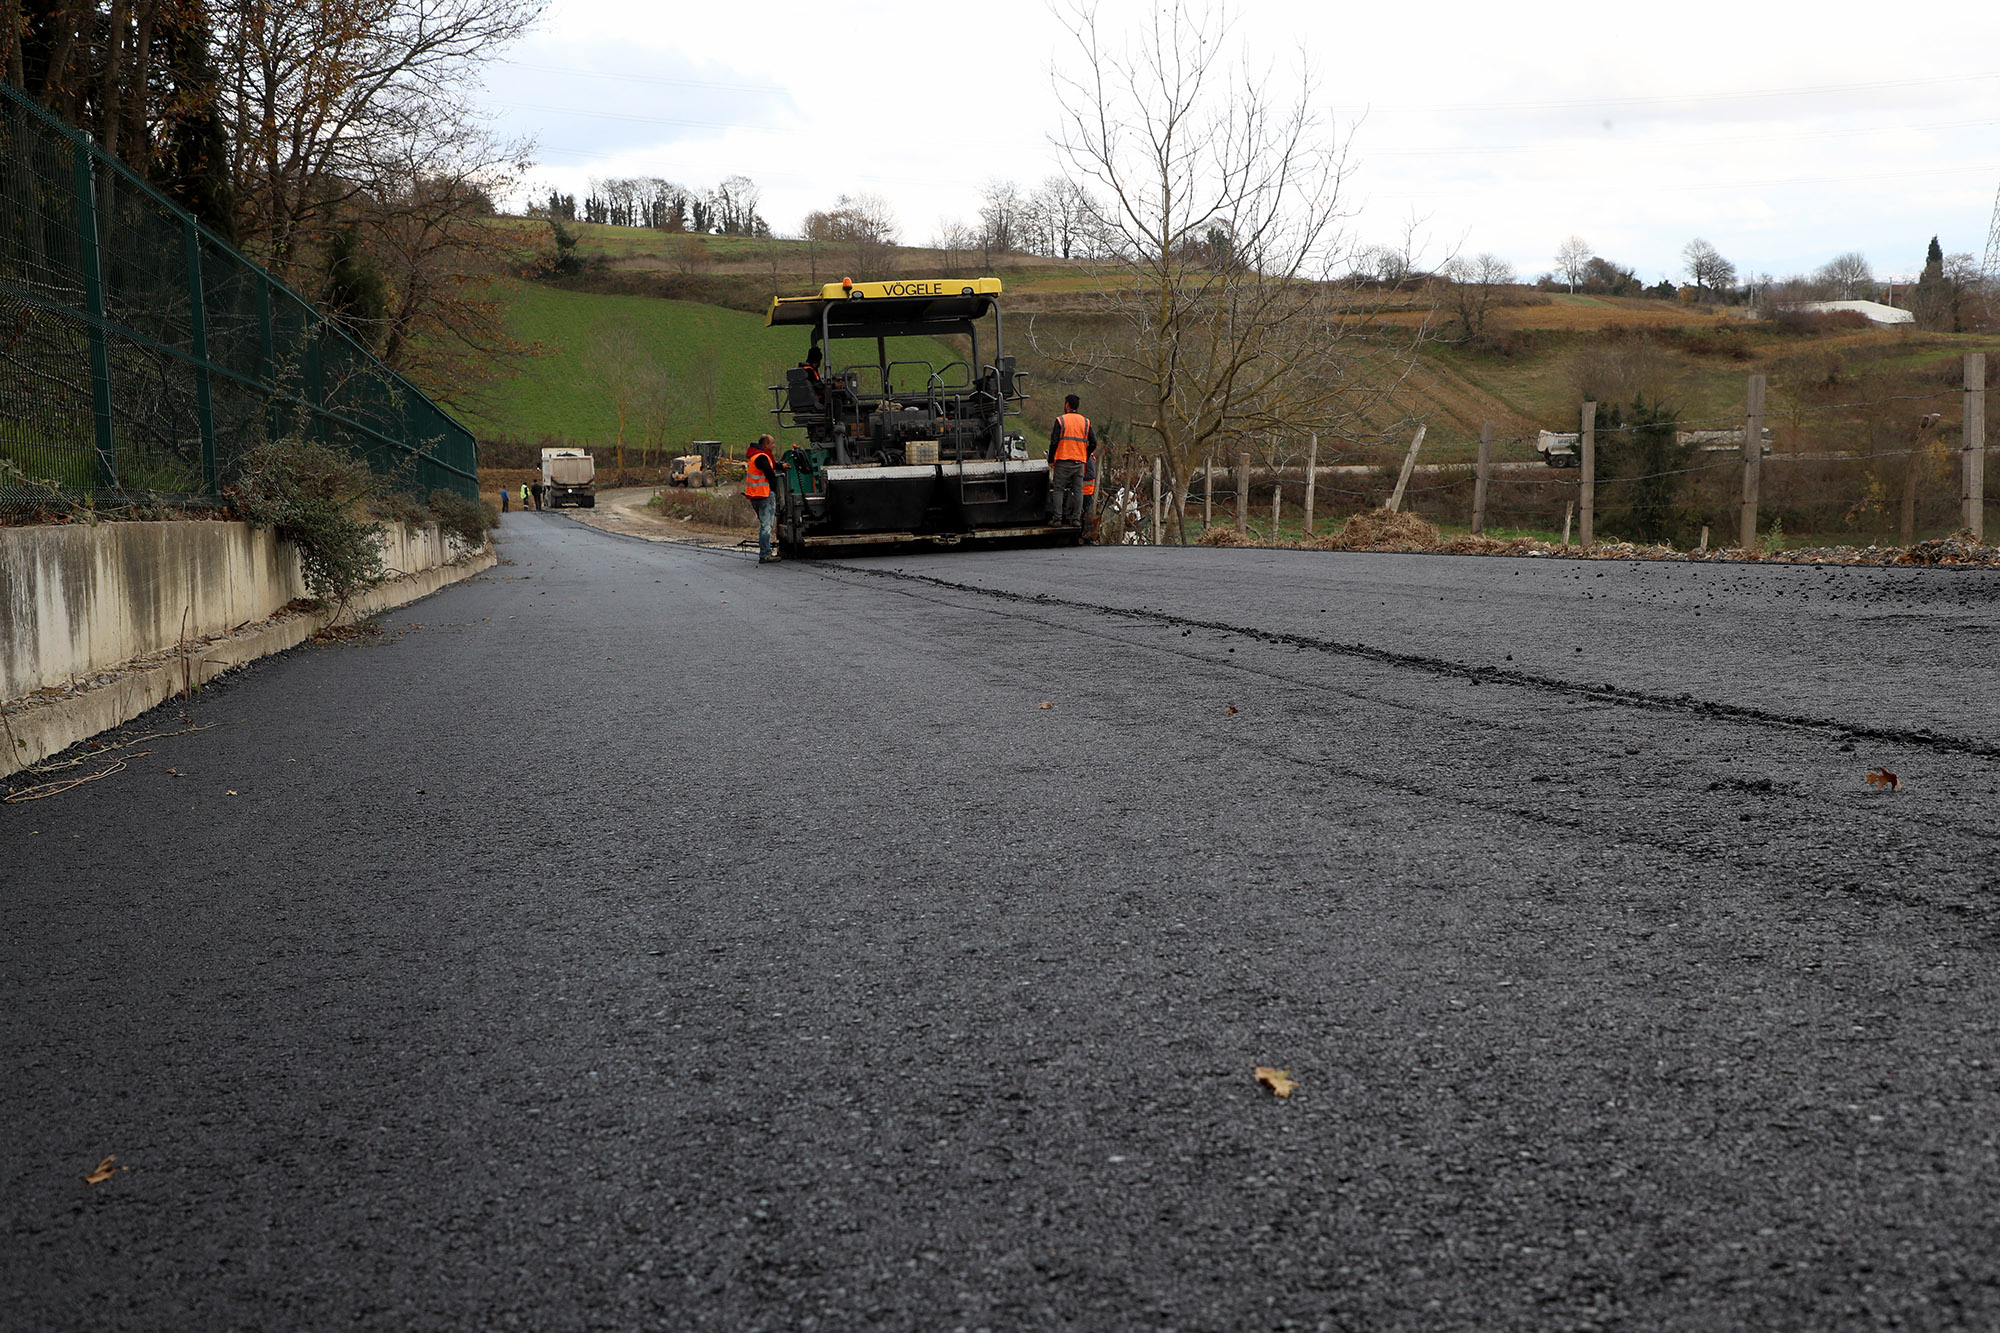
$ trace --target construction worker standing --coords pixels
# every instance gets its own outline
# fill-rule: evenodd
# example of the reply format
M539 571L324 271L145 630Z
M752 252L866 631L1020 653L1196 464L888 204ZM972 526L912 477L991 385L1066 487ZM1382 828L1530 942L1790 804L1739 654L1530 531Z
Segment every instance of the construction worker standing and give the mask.
M523 482L520 489L521 506L524 512L530 509L531 503L531 489L529 483Z
M1080 400L1075 393L1065 397L1065 410L1056 420L1052 428L1049 453L1050 485L1050 518L1057 526L1080 526L1083 514L1082 481L1086 463L1095 453L1097 444L1091 422L1079 412Z
M749 499L758 518L760 563L775 563L780 558L773 552L773 536L775 513L775 486L779 484L779 475L772 456L773 436L764 433L748 450L746 474L743 494Z

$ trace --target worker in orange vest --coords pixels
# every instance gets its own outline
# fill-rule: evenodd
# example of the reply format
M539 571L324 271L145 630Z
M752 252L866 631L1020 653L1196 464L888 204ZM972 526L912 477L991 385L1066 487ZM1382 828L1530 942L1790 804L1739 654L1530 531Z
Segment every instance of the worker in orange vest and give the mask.
M772 456L773 437L767 432L748 451L746 474L743 493L750 501L758 519L760 563L775 563L780 559L772 549L775 514L775 488L779 483L779 475Z
M1097 446L1091 422L1079 412L1080 400L1075 393L1065 397L1065 411L1058 416L1052 428L1049 451L1050 491L1050 520L1058 526L1081 526L1083 514L1083 480L1086 464L1095 453Z

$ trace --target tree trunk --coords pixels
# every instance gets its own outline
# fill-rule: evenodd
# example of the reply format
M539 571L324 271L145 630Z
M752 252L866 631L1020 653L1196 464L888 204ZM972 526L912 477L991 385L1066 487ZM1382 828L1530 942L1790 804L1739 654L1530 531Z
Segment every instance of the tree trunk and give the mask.
M26 84L22 46L22 30L27 18L20 0L14 0L7 8L8 33L5 72L5 78L17 88L25 90Z
M129 7L125 0L112 0L103 55L99 93L98 144L110 157L117 158L120 154L123 115L121 79L129 25Z

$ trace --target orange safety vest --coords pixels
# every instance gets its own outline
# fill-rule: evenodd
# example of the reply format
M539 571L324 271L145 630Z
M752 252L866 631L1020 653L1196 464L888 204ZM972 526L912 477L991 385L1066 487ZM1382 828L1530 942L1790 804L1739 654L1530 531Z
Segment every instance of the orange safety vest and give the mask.
M1086 478L1082 484L1082 492L1083 496L1088 497L1094 496L1096 485L1094 478Z
M770 456L759 452L750 455L743 493L748 498L765 498L772 494L768 477L757 467L757 458Z
M1056 421L1062 432L1052 461L1085 461L1087 457L1087 445L1091 430L1091 423L1079 413L1065 412Z

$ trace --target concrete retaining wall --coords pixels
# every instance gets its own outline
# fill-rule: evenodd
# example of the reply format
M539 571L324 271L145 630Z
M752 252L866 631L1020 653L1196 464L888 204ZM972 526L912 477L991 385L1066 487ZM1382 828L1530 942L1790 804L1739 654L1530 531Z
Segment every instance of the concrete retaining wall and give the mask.
M306 593L294 554L268 531L233 522L182 521L0 528L0 700L9 700L177 645L184 638L201 640L267 618ZM403 574L441 567L457 553L434 525L414 529L392 524L386 530L385 564Z
M325 623L325 616L287 609L306 594L294 552L270 533L240 523L186 521L0 528L0 723L5 723L0 775L16 771L241 663L297 645ZM470 555L435 527L391 525L385 531L384 563L400 577L353 600L348 614L359 616L414 600L495 563L491 547Z

